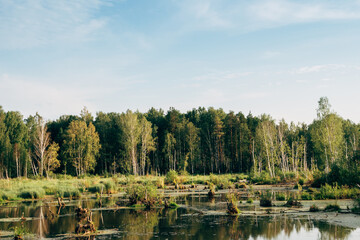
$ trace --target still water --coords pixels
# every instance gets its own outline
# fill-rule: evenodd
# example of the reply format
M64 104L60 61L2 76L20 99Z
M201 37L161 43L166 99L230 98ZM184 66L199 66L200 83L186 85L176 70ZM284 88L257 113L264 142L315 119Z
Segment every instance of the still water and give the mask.
M11 239L9 231L16 226L24 226L28 232L34 234L27 238L34 239L44 238L57 239L176 239L182 240L189 239L299 239L360 239L360 229L355 229L332 225L322 221L313 221L306 216L286 215L250 215L234 217L224 214L226 205L221 196L213 200L208 200L206 196L192 195L176 199L182 208L174 209L137 210L124 208L116 209L114 204L120 200L116 198L107 198L102 201L102 209L98 205L98 201L94 199L85 199L68 202L65 207L59 208L55 202L46 203L42 202L30 202L13 205L9 204L0 207L0 238ZM92 209L93 214L92 218L99 233L96 237L88 238L75 238L73 235L77 221L74 214L74 209L80 205ZM27 221L20 221L22 215Z

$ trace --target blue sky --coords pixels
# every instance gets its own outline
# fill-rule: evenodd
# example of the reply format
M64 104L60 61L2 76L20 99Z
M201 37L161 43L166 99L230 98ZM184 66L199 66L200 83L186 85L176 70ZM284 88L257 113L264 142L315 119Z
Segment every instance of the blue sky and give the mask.
M172 106L184 112L200 106L212 106L246 114L250 111L256 116L266 112L278 120L284 117L286 121L311 122L316 116L317 102L321 96L327 96L335 111L345 118L360 122L360 110L356 103L360 101L360 4L360 0L338 1L308 1L272 0L265 1L169 0L123 0L119 1L103 0L52 1L38 0L0 0L0 103L6 111L19 110L25 117L38 112L48 119L55 119L64 114L78 114L85 105L94 115L97 111L121 112L127 109L146 111L151 107L167 109Z

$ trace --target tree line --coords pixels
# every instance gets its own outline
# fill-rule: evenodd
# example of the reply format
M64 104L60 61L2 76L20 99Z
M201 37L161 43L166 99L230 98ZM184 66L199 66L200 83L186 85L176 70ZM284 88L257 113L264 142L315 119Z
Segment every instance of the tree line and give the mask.
M0 105L0 178L7 178L37 176L50 176L53 172L80 176L86 174L114 174L118 173L139 175L152 174L163 174L170 170L184 171L194 174L225 173L250 173L256 175L264 171L274 177L291 172L305 172L317 169L328 172L335 163L349 168L357 167L360 155L359 150L360 125L342 118L332 110L327 97L322 97L319 101L316 118L311 124L299 123L287 123L283 120L276 122L270 115L253 116L250 112L246 117L243 113L225 112L221 109L207 108L202 107L183 113L171 107L166 113L161 109L152 108L145 113L127 111L123 113L112 113L97 112L95 119L84 107L79 116L65 115L54 121L45 121L38 113L25 119L18 111L5 112Z

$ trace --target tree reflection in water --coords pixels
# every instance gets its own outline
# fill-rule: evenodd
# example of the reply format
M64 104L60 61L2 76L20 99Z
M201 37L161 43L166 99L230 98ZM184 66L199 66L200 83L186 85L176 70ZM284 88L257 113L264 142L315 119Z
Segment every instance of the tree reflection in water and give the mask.
M314 238L319 239L346 239L351 233L353 229L328 224L325 222L313 221L306 217L286 216L277 215L261 216L243 216L211 215L195 213L191 210L182 208L174 209L131 210L129 209L96 209L96 201L87 200L83 201L74 202L61 209L56 205L48 205L38 202L26 203L19 206L0 207L0 218L6 220L0 221L0 230L7 230L22 223L19 220L9 221L5 219L12 218L20 218L23 212L26 218L33 217L33 219L24 222L24 226L32 232L37 235L37 239L44 237L56 237L62 234L72 234L75 230L76 221L74 213L74 208L80 204L89 208L95 208L93 211L93 221L99 232L114 230L110 233L116 238L137 239L167 238L184 240L189 239L264 239L290 238L295 235L302 234L306 232L315 234ZM112 206L114 201L113 199L103 200L106 206ZM191 199L184 199L191 205ZM89 239L88 235L87 237L78 239ZM104 235L101 239L108 239ZM196 204L203 204L201 203L196 200ZM318 228L318 232L313 230ZM214 203L207 203L211 205Z

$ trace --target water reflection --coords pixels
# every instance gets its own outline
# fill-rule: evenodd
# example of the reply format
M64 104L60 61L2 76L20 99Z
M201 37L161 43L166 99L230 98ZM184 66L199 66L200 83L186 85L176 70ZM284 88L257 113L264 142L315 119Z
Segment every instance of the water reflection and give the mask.
M103 208L99 208L99 200L89 199L73 201L61 208L54 203L30 202L16 206L1 206L0 211L0 230L7 230L15 226L22 224L20 218L23 214L25 218L32 218L22 223L30 232L37 235L36 239L62 236L66 239L75 232L76 220L74 211L77 206L81 206L92 209L93 214L92 219L101 236L96 239L164 239L264 239L280 239L306 235L314 239L347 239L352 233L353 229L332 225L322 222L311 220L307 217L283 216L279 215L259 216L242 216L234 217L223 215L203 215L190 209L183 208L173 209L155 209L147 211L143 210L121 209L114 208L118 198L107 198L102 200ZM206 196L197 195L179 198L177 202L204 210L221 210L222 201L221 197L208 201ZM95 237L77 238L73 237L72 239L95 239ZM106 207L114 207L107 210Z

